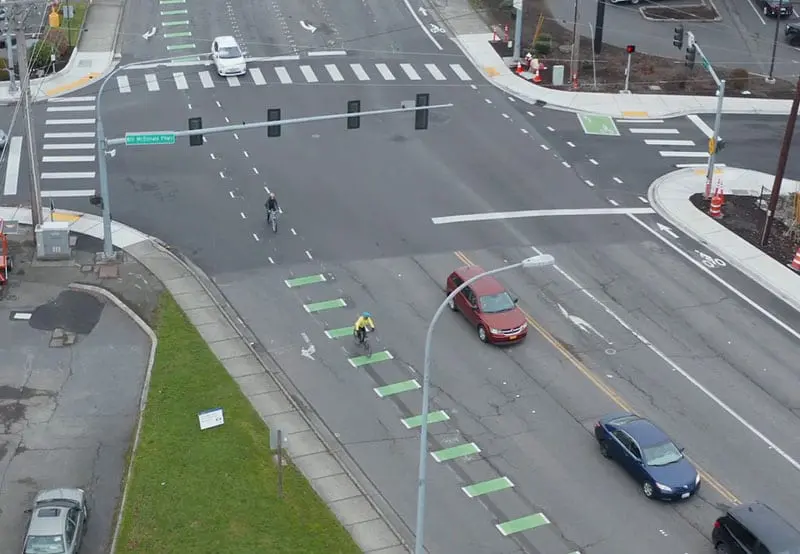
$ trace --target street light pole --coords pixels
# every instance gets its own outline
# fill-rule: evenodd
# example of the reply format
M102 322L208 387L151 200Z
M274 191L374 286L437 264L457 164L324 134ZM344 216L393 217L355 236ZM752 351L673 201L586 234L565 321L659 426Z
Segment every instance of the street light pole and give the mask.
M427 443L430 387L430 358L433 330L444 309L457 294L474 282L482 278L521 267L527 268L542 267L553 265L555 261L551 255L543 254L528 258L517 263L487 271L468 279L449 294L437 309L429 324L425 340L423 370L422 406L419 454L418 491L414 554L424 554L424 533L428 447Z
M780 14L781 5L779 4L776 16L776 21L773 44L772 49L771 62L768 76L765 81L770 84L775 84L774 72L777 44L779 34L780 22L781 19Z

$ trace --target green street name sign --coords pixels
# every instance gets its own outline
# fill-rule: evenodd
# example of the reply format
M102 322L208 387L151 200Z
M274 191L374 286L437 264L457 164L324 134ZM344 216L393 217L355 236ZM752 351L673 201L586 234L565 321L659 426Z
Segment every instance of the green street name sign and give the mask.
M125 137L125 141L126 146L143 145L164 145L175 144L176 140L176 137L174 133L126 133Z
M708 70L710 69L710 65L708 61L705 57L701 57L701 62L704 69Z

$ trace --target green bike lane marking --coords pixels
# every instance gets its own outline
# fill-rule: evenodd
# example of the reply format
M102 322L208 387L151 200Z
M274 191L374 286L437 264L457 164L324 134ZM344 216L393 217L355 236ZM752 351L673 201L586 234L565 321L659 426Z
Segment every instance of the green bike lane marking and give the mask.
M620 133L614 121L610 116L598 115L577 114L577 116L585 134L593 135L614 136L620 136Z
M481 482L468 486L462 488L465 494L470 498L514 487L514 485L512 481L506 477L498 478Z
M379 398L384 398L393 395L414 390L420 389L421 385L414 379L395 383L379 387L373 389Z
M197 45L193 44L180 44L178 45L168 45L167 48L168 51L179 50L191 49L195 49Z
M339 298L336 299L312 303L303 305L306 312L311 313L315 313L321 311L338 308L345 307L346 303L343 299Z
M168 39L171 38L187 37L191 37L192 33L189 31L183 31L185 32L165 33L163 36Z
M168 21L162 22L162 26L164 27L168 27L185 25L189 25L191 21L185 20L181 20L183 21Z
M394 358L389 351L379 351L381 352L376 352L370 355L366 355L350 358L348 360L351 365L356 368L363 366L390 360Z
M461 457L476 454L481 452L480 448L474 443L467 443L433 452L430 453L436 462L443 462L452 460Z
M161 5L182 4L186 4L186 0L160 0L159 3Z
M288 279L284 281L288 288L293 288L310 284L313 284L327 281L326 277L321 274L315 274L317 275L312 275Z
M180 9L176 10L172 10L162 11L160 13L161 16L182 15L186 15L188 14L188 10L184 9Z
M430 424L448 421L450 418L448 414L442 410L428 413L427 423ZM423 419L422 415L420 415L402 419L401 421L406 428L410 429L418 427L422 425Z
M341 338L347 336L353 336L353 326L349 326L347 327L339 328L335 329L325 330L325 334L328 338L333 339Z
M551 523L544 514L538 513L505 522L506 523L496 524L496 528L505 536L516 533L533 529Z

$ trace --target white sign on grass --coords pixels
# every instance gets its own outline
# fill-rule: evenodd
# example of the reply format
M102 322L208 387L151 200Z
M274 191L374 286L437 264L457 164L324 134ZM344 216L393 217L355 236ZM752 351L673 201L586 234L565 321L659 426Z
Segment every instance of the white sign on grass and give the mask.
M223 408L215 408L199 412L198 416L199 423L201 431L223 425L224 423Z

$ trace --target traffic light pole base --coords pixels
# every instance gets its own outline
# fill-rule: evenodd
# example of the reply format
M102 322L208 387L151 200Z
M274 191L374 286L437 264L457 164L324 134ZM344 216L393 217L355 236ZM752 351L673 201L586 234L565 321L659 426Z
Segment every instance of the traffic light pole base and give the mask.
M770 84L774 84L776 83L776 79L774 78L766 77L765 80L766 83Z

